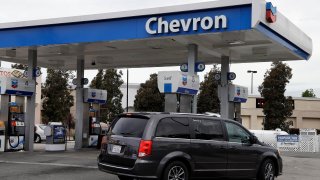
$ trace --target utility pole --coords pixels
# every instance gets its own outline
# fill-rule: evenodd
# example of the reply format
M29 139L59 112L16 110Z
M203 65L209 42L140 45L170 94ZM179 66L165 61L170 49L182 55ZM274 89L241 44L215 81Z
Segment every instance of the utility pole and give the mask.
M251 96L253 93L253 74L256 73L257 73L257 71L249 70L248 69L247 73L251 73Z

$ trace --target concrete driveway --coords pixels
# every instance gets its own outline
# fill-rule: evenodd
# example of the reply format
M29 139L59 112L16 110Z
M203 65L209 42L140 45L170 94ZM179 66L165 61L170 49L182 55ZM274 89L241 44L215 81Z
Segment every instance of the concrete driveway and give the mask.
M75 151L71 148L64 152L46 152L40 148L45 146L40 144L36 147L36 151L32 153L28 152L10 152L0 153L0 180L56 180L54 179L65 180L118 180L116 176L105 173L98 170L96 161L99 150L95 149L86 149L79 151ZM310 153L282 153L284 164L284 174L276 179L281 180L316 180L320 179L320 154Z

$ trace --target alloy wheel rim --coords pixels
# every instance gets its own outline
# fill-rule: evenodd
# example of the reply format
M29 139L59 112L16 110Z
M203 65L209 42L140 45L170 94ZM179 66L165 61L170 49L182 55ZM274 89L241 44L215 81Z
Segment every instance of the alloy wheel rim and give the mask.
M265 167L265 180L274 180L274 172L273 165L271 163L267 163Z
M180 166L173 166L169 171L168 176L168 180L185 180L185 170Z

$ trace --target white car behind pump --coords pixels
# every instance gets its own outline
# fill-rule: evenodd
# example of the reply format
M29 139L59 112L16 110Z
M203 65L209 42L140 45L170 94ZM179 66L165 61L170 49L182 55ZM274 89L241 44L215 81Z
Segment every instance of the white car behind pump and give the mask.
M45 141L46 139L46 137L44 133L44 128L45 130L46 125L42 124L35 124L35 127L34 140L35 143L41 143L41 141Z

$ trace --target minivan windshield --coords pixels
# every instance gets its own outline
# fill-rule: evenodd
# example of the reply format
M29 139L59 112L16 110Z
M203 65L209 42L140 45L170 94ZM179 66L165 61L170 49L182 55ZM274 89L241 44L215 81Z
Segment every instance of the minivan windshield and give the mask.
M111 128L111 134L114 135L119 135L123 136L136 137L141 138L143 134L145 127L147 123L148 119L143 118L129 117L122 117L117 120L116 121Z

